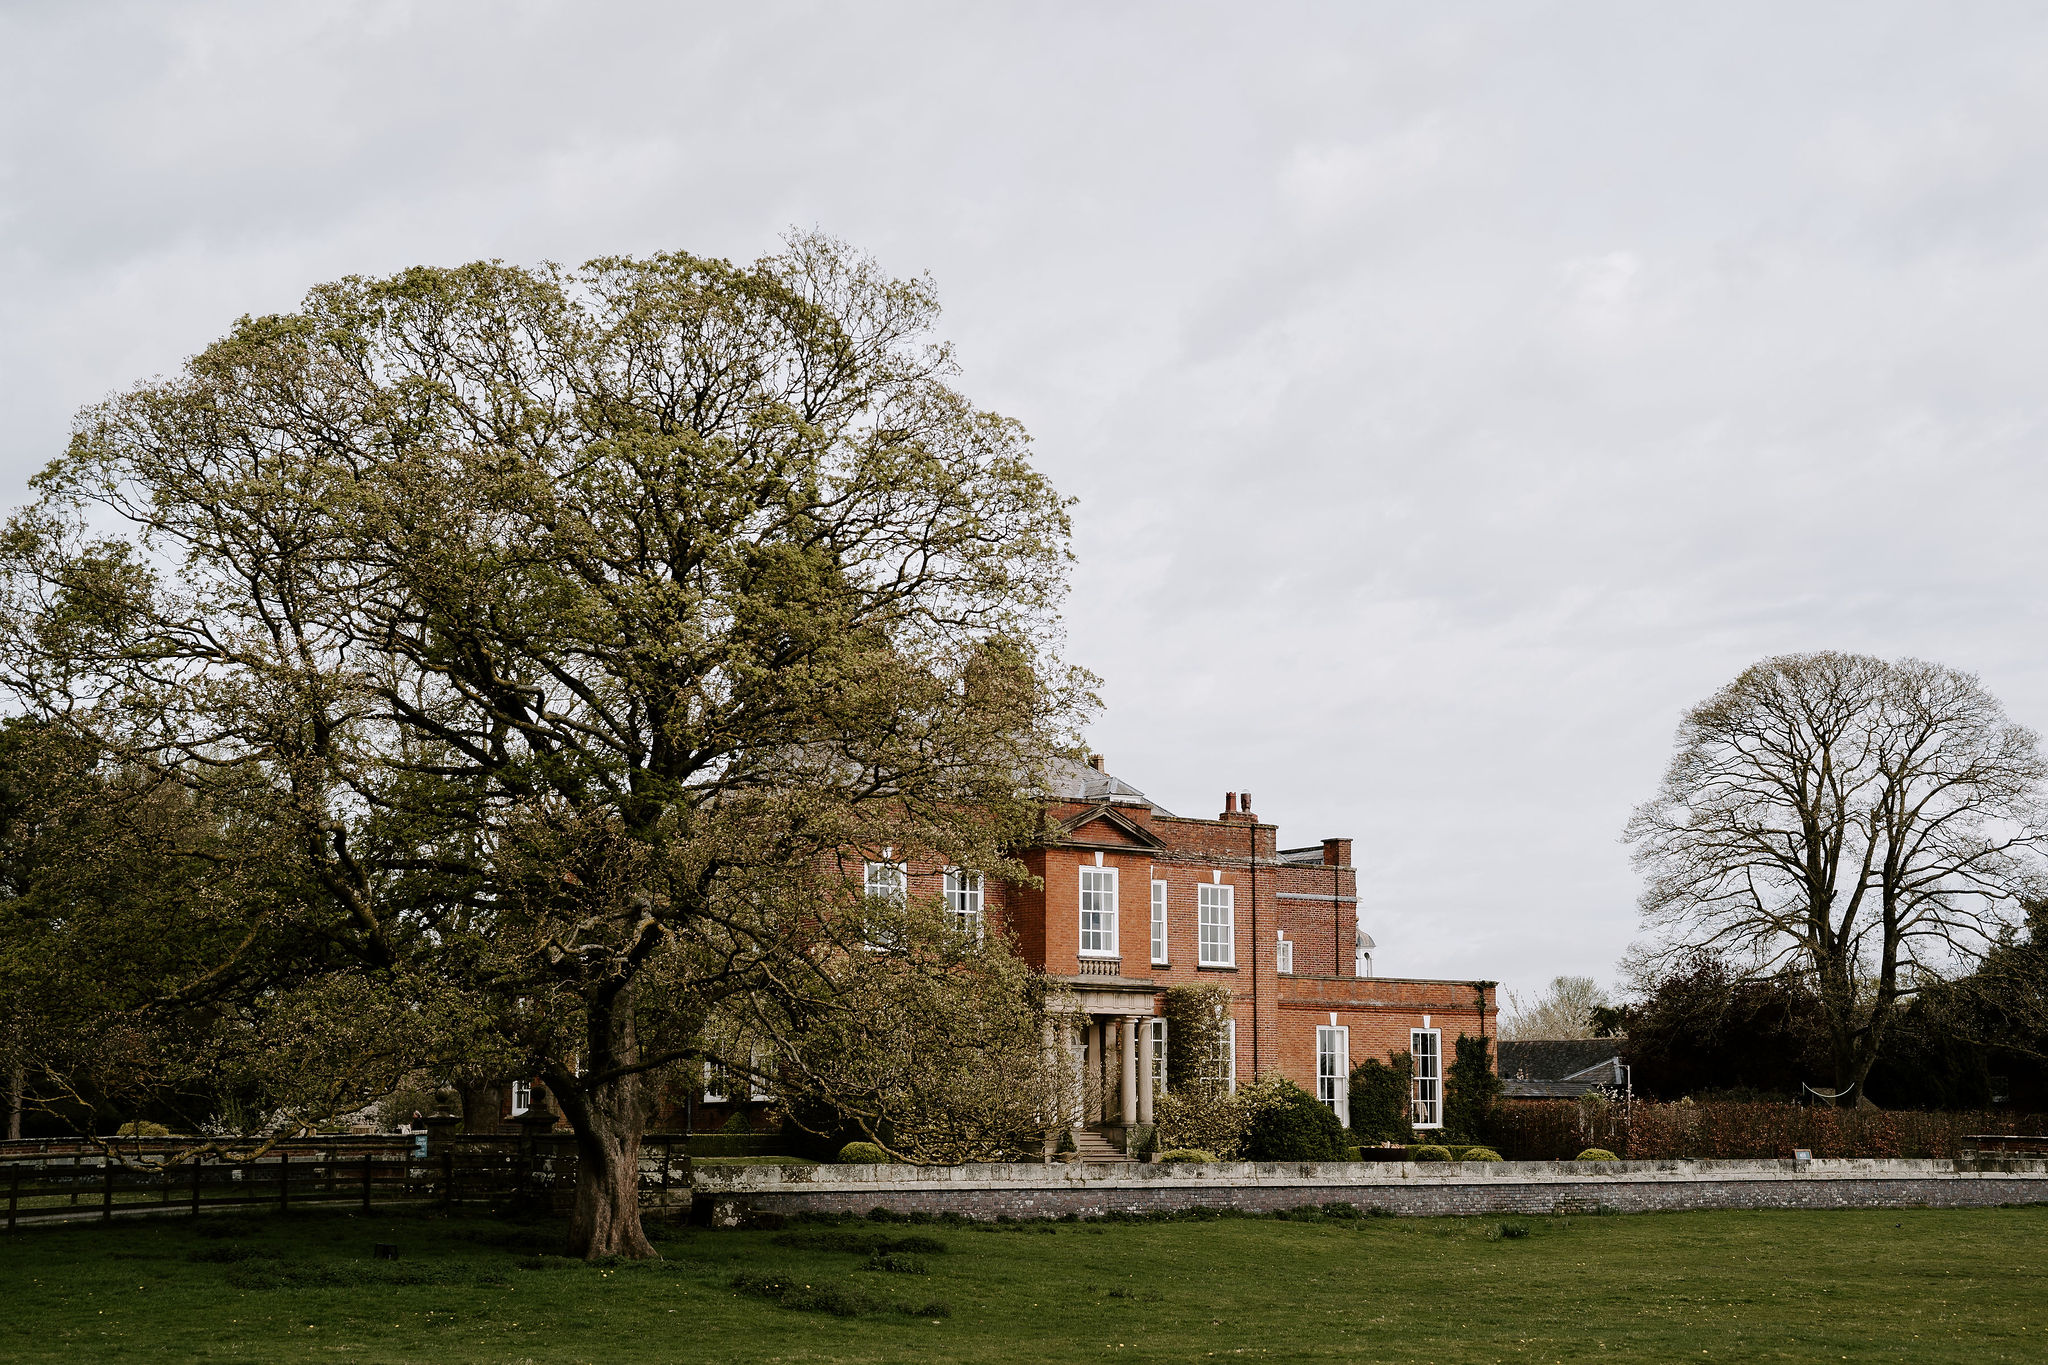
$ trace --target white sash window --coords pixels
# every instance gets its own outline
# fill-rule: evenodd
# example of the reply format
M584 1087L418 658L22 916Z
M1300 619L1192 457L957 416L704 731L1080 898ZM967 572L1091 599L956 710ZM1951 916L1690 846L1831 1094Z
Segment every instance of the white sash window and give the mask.
M1198 966L1234 966L1234 886L1222 884L1201 884L1198 889L1198 920L1199 942Z
M1317 1098L1331 1107L1341 1123L1349 1127L1348 1096L1349 1061L1348 1056L1348 1026L1318 1026L1317 1031Z
M981 874L954 868L945 873L945 896L949 925L956 932L979 943L983 935L983 895Z
M1157 965L1168 964L1167 919L1167 883L1163 880L1153 880L1151 884L1150 923L1150 953L1152 962Z
M1114 957L1118 955L1118 891L1117 868L1083 867L1080 872L1080 955L1096 957Z
M1440 1029L1411 1029L1411 1054L1413 1062L1412 1097L1412 1123L1417 1128L1438 1128L1442 1127L1441 1110L1442 1073L1441 1068Z

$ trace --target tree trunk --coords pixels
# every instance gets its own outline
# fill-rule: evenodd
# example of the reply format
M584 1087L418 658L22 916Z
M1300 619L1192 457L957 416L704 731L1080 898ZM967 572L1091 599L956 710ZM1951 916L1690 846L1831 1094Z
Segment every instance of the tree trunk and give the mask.
M22 1109L25 1086L25 1069L18 1064L9 1071L9 1106L6 1138L11 1141L19 1140L22 1135Z
M463 1079L457 1085L462 1117L462 1131L467 1134L494 1134L501 1131L501 1096L498 1086L486 1081Z
M640 1100L641 1078L635 1075L615 1079L590 1089L570 1084L558 1098L578 1141L578 1170L570 1234L570 1253L588 1259L611 1257L658 1258L641 1222L639 1159L644 1122ZM549 1076L550 1089L555 1089L555 1077Z

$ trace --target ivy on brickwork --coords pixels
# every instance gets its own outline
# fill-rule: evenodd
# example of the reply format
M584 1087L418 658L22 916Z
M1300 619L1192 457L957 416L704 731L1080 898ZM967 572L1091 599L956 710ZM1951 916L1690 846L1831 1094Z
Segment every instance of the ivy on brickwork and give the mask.
M1197 1148L1227 1159L1237 1156L1248 1117L1244 1106L1228 1085L1230 1070L1225 1054L1233 995L1228 986L1175 986L1164 993L1163 1015L1167 1022L1167 1088L1156 1100L1157 1141L1162 1148Z
M1367 1057L1351 1071L1349 1097L1350 1123L1353 1134L1361 1146L1388 1143L1409 1144L1413 1138L1411 1118L1412 1056L1407 1050L1390 1053L1387 1063Z
M1469 1143L1488 1141L1492 1136L1492 1125L1504 1087L1492 1064L1489 1040L1483 1036L1461 1035L1456 1038L1454 1059L1448 1069L1444 1113L1445 1128L1452 1139Z
M1162 1013L1167 1022L1167 1081L1170 1094L1217 1087L1226 1071L1220 1064L1234 996L1230 988L1220 985L1172 987L1165 992Z

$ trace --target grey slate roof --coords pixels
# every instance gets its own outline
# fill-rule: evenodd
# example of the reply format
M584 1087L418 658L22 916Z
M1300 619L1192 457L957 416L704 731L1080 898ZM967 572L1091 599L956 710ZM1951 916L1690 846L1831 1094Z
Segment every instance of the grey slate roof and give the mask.
M1058 760L1051 773L1052 795L1063 800L1149 806L1162 815L1171 815L1135 787L1110 774L1083 763L1067 760Z
M1624 1039L1608 1037L1588 1039L1501 1040L1497 1046L1498 1070L1503 1079L1521 1078L1533 1081L1557 1081L1581 1079L1580 1073L1610 1062L1618 1055Z

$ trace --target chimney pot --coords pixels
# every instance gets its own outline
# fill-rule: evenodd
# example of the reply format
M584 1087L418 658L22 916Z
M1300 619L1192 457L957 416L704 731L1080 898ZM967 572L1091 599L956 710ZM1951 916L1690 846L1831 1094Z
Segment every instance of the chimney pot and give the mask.
M1246 814L1252 814L1252 804L1249 792L1244 792L1239 794L1239 802L1241 811Z
M1105 771L1105 763L1104 756L1099 753L1094 753L1089 755L1088 761L1090 766L1098 771Z
M1233 792L1226 792L1224 807L1224 815L1235 814L1237 808L1237 794Z

